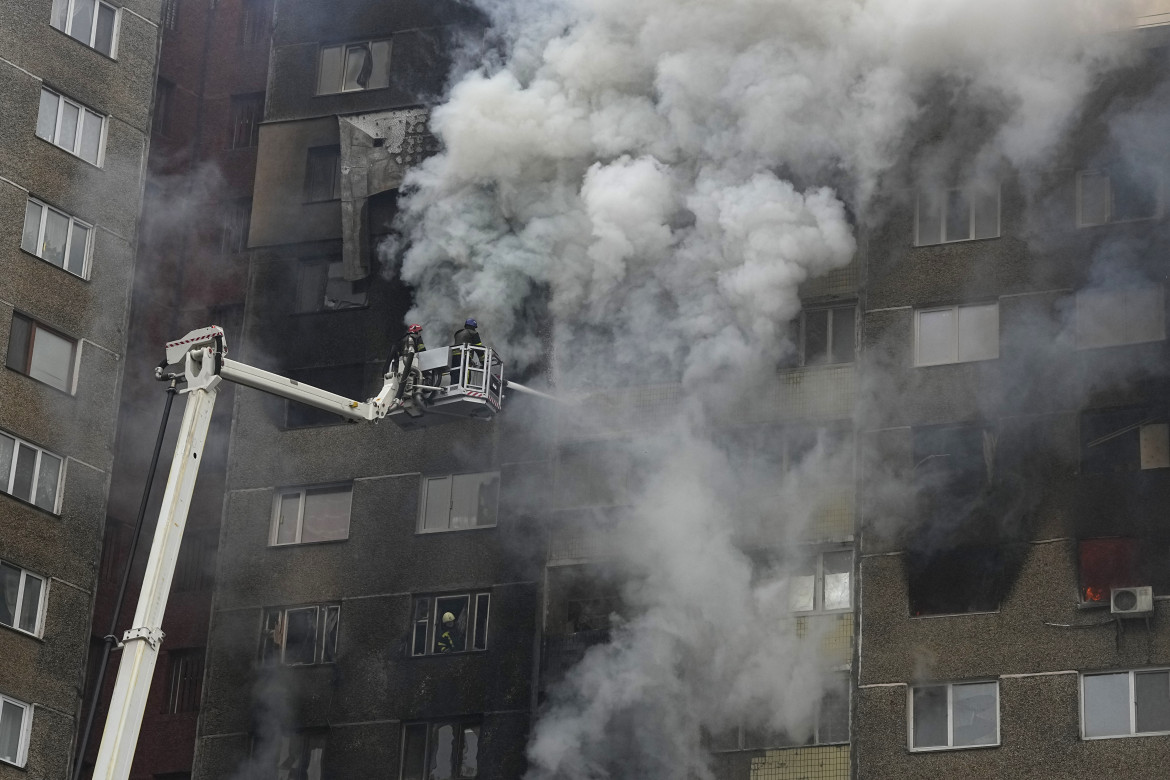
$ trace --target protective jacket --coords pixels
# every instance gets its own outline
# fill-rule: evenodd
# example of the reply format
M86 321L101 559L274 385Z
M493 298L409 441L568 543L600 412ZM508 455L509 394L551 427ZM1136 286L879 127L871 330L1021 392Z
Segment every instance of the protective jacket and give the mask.
M465 327L459 330L454 334L453 341L453 345L458 346L468 345L475 346L482 346L482 342L477 329Z

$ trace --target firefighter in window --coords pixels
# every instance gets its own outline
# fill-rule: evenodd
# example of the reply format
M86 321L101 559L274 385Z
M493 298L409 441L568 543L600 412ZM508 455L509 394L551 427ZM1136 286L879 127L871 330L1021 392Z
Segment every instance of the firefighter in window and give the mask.
M453 613L448 611L442 615L442 622L435 640L435 653L447 653L461 651L465 646L465 639L464 632Z

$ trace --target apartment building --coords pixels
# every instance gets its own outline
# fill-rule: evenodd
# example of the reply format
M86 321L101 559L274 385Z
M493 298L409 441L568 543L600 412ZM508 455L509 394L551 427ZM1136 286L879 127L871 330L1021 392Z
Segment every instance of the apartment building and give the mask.
M113 458L119 392L122 381L139 216L144 186L159 33L157 3L140 0L29 0L0 8L0 91L4 108L0 126L0 342L6 358L0 379L0 660L0 777L67 777L71 769L88 649L88 628L99 583L98 568Z

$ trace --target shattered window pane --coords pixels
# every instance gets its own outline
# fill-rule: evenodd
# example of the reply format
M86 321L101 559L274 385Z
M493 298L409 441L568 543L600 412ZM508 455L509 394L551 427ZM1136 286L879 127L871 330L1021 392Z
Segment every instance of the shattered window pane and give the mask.
M471 726L463 728L463 741L459 774L459 778L477 778L477 755L480 726Z
M32 499L32 488L35 475L37 455L37 450L20 442L17 448L17 459L11 493L15 496L31 503Z
M1157 215L1159 203L1158 194L1158 182L1156 176L1142 170L1137 170L1129 166L1120 166L1110 171L1108 178L1111 186L1111 198L1110 221L1122 221L1151 218Z
M432 748L428 780L451 780L455 777L453 764L455 759L454 749L455 735L455 728L453 724L436 724L431 736Z
M479 650L484 650L487 646L487 636L490 598L490 594L483 593L476 596L475 630L473 642L474 649Z
M850 583L852 568L852 553L847 551L826 553L823 557L824 581L824 610L848 609L851 604L851 588Z
M338 640L339 617L340 611L339 606L330 606L325 608L325 623L321 663L331 663L336 661Z
M366 89L375 89L387 87L389 83L391 40L383 40L370 43L370 49L372 53L372 71Z
M347 47L344 80L342 86L343 91L364 89L368 87L373 65L371 52L367 44Z
M1130 705L1129 672L1116 674L1086 675L1083 679L1084 692L1083 699L1083 728L1085 737L1098 737L1128 735L1131 731L1130 726Z
M948 746L947 723L947 686L914 687L912 695L913 717L913 747L918 748Z
M481 526L495 525L496 506L498 494L499 476L494 473L455 475L453 479L453 492L450 526L451 530Z
M811 565L804 565L789 578L789 609L795 612L815 610L815 568Z
M1170 731L1170 671L1135 672L1135 732L1140 733Z
M284 663L289 665L308 664L314 663L316 641L317 617L318 611L316 607L287 610L286 617L284 659Z

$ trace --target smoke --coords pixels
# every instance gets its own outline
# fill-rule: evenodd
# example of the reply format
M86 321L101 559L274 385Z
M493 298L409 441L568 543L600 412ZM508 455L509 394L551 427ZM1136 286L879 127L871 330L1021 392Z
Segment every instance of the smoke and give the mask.
M1132 19L1128 5L1066 0L867 0L539 0L479 0L497 43L481 68L463 74L431 118L445 150L408 174L399 225L403 239L380 247L385 262L417 291L408 319L440 333L472 313L515 371L540 362L551 346L541 338L551 320L554 381L564 389L682 382L680 414L640 433L634 459L643 478L632 494L613 564L624 573L627 614L606 645L594 648L551 695L530 742L531 779L710 777L701 737L738 726L805 737L829 671L815 641L786 619L791 577L801 558L799 542L826 494L853 479L847 446L816 446L787 477L774 459L780 439L725 443L712 432L735 420L734 400L752 394L791 350L789 323L800 311L800 284L851 263L857 250L855 231L879 220L893 192L1045 167L1102 75L1125 60L1116 31ZM606 431L612 420L582 421Z

